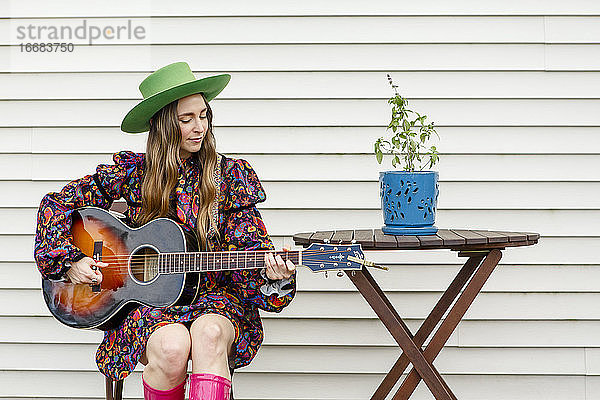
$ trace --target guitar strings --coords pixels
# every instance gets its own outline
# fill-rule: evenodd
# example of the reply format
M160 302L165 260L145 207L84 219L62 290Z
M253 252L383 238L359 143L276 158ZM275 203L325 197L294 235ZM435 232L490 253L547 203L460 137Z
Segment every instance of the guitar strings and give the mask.
M110 265L107 267L100 267L103 268L109 268L113 265L124 265L131 264L132 267L139 266L143 267L142 264L149 265L153 261L158 267L159 263L161 267L166 265L170 266L189 265L194 263L194 261L201 261L199 260L190 260L172 261L164 259L159 260L155 258L153 260L149 260L143 257L139 257L134 259L126 258L118 258L110 257L98 260L98 262L103 262ZM231 264L242 265L245 263L250 264L256 263L257 264L262 264L264 260L261 258L256 260L233 260L235 259L227 260L213 260L209 261L203 260L201 265L227 265ZM289 261L299 261L296 259L291 259L290 257Z
M184 255L194 253L188 253L183 252L179 253L156 253L147 255L137 254L114 254L110 256L104 256L99 260L108 264L114 263L106 267L102 267L102 270L120 270L127 267L130 260L135 262L127 269L139 273L146 270L145 265L136 265L136 263L148 261L148 259L158 259L158 256L166 254L173 254L173 256ZM299 255L300 251L282 252L277 252L265 250L255 252L261 254L274 253L277 255L292 255L287 260L294 261L295 256ZM219 255L227 255L234 254L249 253L241 251L233 251L229 252L207 252L202 254L213 255L213 267L216 259L221 262ZM324 250L302 251L303 254L308 256L318 254L327 255L333 253L339 253L339 251L329 250ZM233 260L229 257L229 263L226 261L218 265L227 267ZM261 268L263 265L252 267L247 268L249 269ZM171 261L163 257L164 258L158 262ZM193 255L191 260L197 260ZM157 266L159 270L162 266ZM239 257L236 261L240 262ZM172 266L177 266L177 264L173 264ZM259 261L263 261L262 257ZM210 269L205 271L211 271ZM114 265L116 263L119 265Z
M181 256L194 257L195 253L177 252L175 253L163 253L141 254L118 254L112 253L112 255L103 256L102 259L119 259L142 258L154 257L161 256L165 257L170 256ZM239 254L243 254L247 252L241 252L232 251L230 252L210 252L202 253L202 255L209 255L213 257L230 257L229 255L236 255L239 259ZM333 253L339 253L339 251L329 251L326 250L322 251L305 251L302 253L308 256L320 253L325 255ZM255 252L259 254L264 254L273 253L276 255L285 255L296 256L297 254L289 252L258 251Z
M217 256L209 260L195 257L186 257L178 261L172 260L166 257L157 257L157 255L124 255L122 256L107 256L101 257L99 261L108 263L112 262L125 263L131 262L135 263L144 262L150 262L155 261L161 263L168 263L172 264L183 263L187 263L197 261L203 261L203 263L213 263L217 262L228 263L236 262L239 263L244 262L263 261L264 257L252 259L244 258L242 259L230 257L226 257L223 259ZM287 260L294 261L298 261L300 257L288 257Z
M183 251L179 252L165 252L151 253L154 254L200 254L204 255L208 254L213 255L224 254L252 254L250 253L265 254L270 253L295 255L300 253L300 251L290 251L288 252L284 251L262 250L258 250L256 251L226 251L204 252L187 252ZM301 252L304 254L309 254L337 252L333 250L313 251L307 251L305 250ZM110 253L119 256L126 256L132 253Z

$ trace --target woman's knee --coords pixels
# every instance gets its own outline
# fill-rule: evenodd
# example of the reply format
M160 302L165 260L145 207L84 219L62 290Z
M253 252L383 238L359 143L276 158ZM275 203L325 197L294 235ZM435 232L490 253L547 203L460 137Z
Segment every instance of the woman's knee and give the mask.
M171 375L175 378L179 377L181 370L186 370L191 348L191 342L190 335L186 327L180 324L172 324L160 328L152 334L148 340L146 351L146 355L149 367L160 369L163 374L167 376Z
M190 330L194 349L195 352L199 351L203 353L211 353L216 356L229 354L235 335L235 330L231 322L225 317L219 315L207 314L197 319L192 325Z

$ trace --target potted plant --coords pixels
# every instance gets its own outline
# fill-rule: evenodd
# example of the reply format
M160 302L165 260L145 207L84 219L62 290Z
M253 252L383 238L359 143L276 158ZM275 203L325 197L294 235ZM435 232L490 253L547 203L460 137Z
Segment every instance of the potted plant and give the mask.
M386 130L391 131L391 137L379 137L374 144L374 150L378 163L381 164L385 153L390 155L392 166L401 170L388 171L380 172L379 180L382 209L385 224L382 228L383 233L398 235L421 235L434 234L438 231L434 225L437 205L438 191L438 171L423 170L434 166L439 159L437 150L434 145L427 147L426 143L430 140L432 133L439 137L434 127L434 122L426 123L427 116L408 109L408 100L400 95L389 74L388 80L394 91L394 96L387 101L392 107L391 120Z

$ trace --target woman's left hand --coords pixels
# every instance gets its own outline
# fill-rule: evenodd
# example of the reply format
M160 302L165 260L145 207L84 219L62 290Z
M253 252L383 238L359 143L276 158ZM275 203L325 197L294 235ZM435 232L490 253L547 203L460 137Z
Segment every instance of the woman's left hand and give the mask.
M274 256L273 253L265 253L266 274L269 279L273 280L286 279L290 277L294 274L296 267L291 260L284 261L280 255ZM289 251L289 247L284 247L283 250L285 251Z

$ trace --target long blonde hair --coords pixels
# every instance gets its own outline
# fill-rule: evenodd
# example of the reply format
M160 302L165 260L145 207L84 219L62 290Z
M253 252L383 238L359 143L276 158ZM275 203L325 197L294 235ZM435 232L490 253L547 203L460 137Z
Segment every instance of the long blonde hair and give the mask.
M178 99L163 107L153 116L147 141L145 161L145 171L142 186L142 208L136 222L141 225L160 217L174 217L174 210L170 207L169 200L177 185L178 177L178 168L182 161L179 154L182 138L177 116L177 109ZM208 129L204 137L200 151L190 156L196 158L201 168L201 175L199 185L200 200L196 230L199 250L208 250L210 246L207 240L208 232L212 226L218 237L218 230L211 216L211 207L217 192L217 188L213 178L217 160L216 143L214 138L212 121L213 117L212 110L201 92L207 108Z

